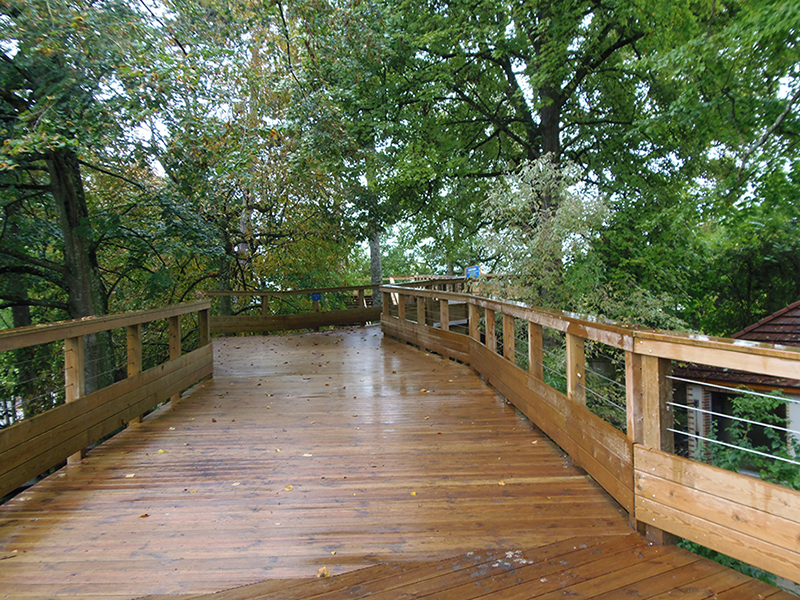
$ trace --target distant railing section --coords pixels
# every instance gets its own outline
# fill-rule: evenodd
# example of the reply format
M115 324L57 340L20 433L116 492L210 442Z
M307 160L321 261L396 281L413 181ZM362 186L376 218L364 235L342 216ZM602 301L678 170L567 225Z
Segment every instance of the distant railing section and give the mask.
M213 373L213 355L209 331L210 301L201 301L171 307L76 320L0 331L0 352L12 352L43 345L58 345L63 356L63 387L45 390L53 404L64 403L0 430L0 498L29 480L64 462L79 462L85 449L130 423L138 421L145 413L166 400L178 400L181 392ZM103 378L114 383L87 393L87 367L85 337L118 330L123 332L127 357L124 370L115 377ZM166 320L168 329L168 360L147 368L143 361L143 325ZM181 317L191 317L197 324L197 348L188 352L183 351Z
M380 321L382 308L373 300L378 297L377 284L282 291L262 290L228 291L218 290L205 291L203 295L215 300L215 313L211 316L210 329L211 334L236 334L318 329L322 327L357 325ZM428 286L453 290L463 279L441 279L426 281L413 281L399 285ZM221 299L228 299L231 304L228 309L231 314L222 314Z
M800 578L800 492L743 474L723 469L675 454L675 404L672 394L672 362L695 363L795 380L800 374L800 351L734 340L635 329L588 318L439 289L383 285L383 333L470 365L571 456L574 463L587 471L630 514L632 523L654 541L668 541L672 533L797 582ZM601 418L603 404L613 413ZM565 352L553 351L563 340ZM608 368L616 362L620 369Z

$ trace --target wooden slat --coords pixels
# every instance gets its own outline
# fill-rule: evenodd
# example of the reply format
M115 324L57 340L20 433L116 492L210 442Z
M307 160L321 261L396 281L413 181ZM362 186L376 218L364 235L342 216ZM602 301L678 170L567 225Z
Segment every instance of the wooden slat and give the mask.
M138 311L131 311L115 315L91 317L42 325L18 328L0 331L0 352L63 340L70 337L76 337L172 317L210 309L210 301L201 301L155 309Z
M795 581L800 581L800 492L647 448L637 445L635 449L636 509L637 519Z
M273 315L266 317L255 315L231 316L212 316L210 327L212 334L231 333L253 333L279 331L288 331L300 329L312 329L320 327L360 324L380 320L382 307L372 307L367 309L359 308L355 309L305 313L290 315Z

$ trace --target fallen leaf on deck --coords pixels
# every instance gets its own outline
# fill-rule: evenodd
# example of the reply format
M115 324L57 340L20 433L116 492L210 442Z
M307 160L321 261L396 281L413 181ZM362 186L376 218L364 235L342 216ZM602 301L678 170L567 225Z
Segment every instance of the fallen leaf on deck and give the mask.
M127 478L131 478L135 477L135 474L126 474L125 477Z
M231 485L233 486L240 486L240 482L236 482Z
M175 429L175 427L169 427L170 432L171 431L174 431Z
M423 419L425 420L429 420L429 416L427 416Z
M270 409L271 409L271 406L268 406L265 408Z
M158 454L163 454L167 453L167 451L162 449L159 449L158 452Z
M318 570L317 577L320 578L328 578L330 577L330 573L327 567L322 567Z
M314 456L310 453L306 453L302 455L305 457L310 457Z
M214 418L213 417L211 421L214 423L215 423L218 421Z
M282 451L278 448L276 448L275 451L276 452L278 453Z
M506 484L503 480L499 480L498 485L503 486L507 485Z
M288 485L283 487L284 491L291 491L293 490L293 486L292 485Z
M139 516L141 517L138 518L145 518L149 517L149 514L145 513Z
M412 497L413 496L415 496L418 494L415 492L411 492Z

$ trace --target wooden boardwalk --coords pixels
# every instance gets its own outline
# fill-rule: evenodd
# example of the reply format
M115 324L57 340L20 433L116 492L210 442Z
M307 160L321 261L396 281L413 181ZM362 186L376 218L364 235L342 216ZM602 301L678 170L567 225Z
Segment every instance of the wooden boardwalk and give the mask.
M480 597L535 597L532 586L560 598L573 567L584 565L572 581L580 598L600 588L607 597L639 580L661 581L660 592L635 597L707 598L720 591L720 598L781 598L782 594L683 552L649 546L631 531L626 517L613 500L524 418L501 400L469 368L382 337L377 326L313 334L215 339L215 376L173 407L168 405L89 453L83 464L65 468L0 508L0 598L133 598L150 594L186 598L255 583L214 598L360 597L358 590L382 591L384 597ZM323 581L314 578L322 566L335 576ZM695 592L679 593L680 586L700 581L709 585L689 587ZM669 573L672 569L691 574L682 579ZM614 574L627 568L628 579ZM605 588L591 583L601 577Z

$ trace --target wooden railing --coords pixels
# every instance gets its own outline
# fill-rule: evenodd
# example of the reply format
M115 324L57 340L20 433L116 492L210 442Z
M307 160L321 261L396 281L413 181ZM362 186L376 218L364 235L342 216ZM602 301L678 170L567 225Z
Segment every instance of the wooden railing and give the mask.
M0 352L63 341L64 347L64 376L66 403L0 430L0 497L67 459L71 462L79 461L84 449L131 422L136 422L144 413L168 399L177 399L182 391L213 373L213 355L209 332L210 301L203 301L158 309L118 314L8 330L0 332ZM127 378L91 393L85 394L84 336L123 328L127 331ZM142 324L167 319L169 331L169 361L142 371ZM198 333L198 349L182 354L181 316L197 313Z
M671 409L671 361L687 361L793 379L800 379L800 351L776 348L734 340L640 330L483 297L403 286L383 286L382 330L387 335L469 364L572 457L573 462L587 471L630 515L632 524L655 541L666 542L672 533L794 581L800 581L800 492L673 454L673 413ZM586 406L585 344L588 340L624 352L627 431L623 432L594 414ZM547 384L543 370L543 333L550 327L566 337L566 394ZM528 370L518 367L515 358L515 333L523 321L528 343ZM468 327L466 334L451 330L452 309L467 305ZM436 317L430 307L437 306Z
M241 291L224 291L216 290L203 292L208 298L257 298L257 305L244 308L244 313L233 315L212 315L210 325L211 334L261 333L310 329L331 326L360 325L380 319L381 310L379 306L372 306L372 295L379 286L364 285L284 291L255 290ZM297 300L299 306L286 307L289 298ZM343 296L348 296L347 302L342 302Z

